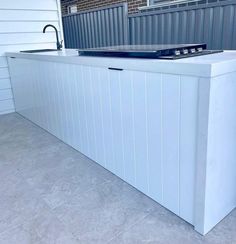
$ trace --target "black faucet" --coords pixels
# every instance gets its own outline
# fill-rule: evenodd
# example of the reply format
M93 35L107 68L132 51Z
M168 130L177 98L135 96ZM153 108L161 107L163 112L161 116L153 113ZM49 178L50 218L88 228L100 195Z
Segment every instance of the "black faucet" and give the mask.
M60 43L58 34L58 30L57 29L54 25L49 24L45 26L43 30L43 33L45 33L46 29L49 27L55 28L54 29L56 33L57 45L57 50L61 50L62 46L62 42Z

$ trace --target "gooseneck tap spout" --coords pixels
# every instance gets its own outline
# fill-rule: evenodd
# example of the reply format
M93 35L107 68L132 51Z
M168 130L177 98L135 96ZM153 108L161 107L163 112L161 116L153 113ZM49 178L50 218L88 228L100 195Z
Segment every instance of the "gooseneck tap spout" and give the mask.
M57 42L57 50L61 50L62 46L62 42L60 43L58 34L58 30L57 29L54 25L49 24L45 26L43 30L43 33L45 33L46 29L49 27L51 27L55 30Z

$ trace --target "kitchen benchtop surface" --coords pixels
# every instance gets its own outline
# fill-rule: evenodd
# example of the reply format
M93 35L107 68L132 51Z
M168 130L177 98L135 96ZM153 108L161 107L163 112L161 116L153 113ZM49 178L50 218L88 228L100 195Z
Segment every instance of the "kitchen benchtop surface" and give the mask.
M236 71L236 51L224 51L223 53L219 53L187 58L175 60L146 59L130 58L104 57L92 57L78 56L78 52L77 49L64 49L61 51L34 53L10 52L5 54L9 57L17 57L21 58L60 62L75 64L88 65L102 67L113 67L125 69L165 73L176 74L190 75L202 77L211 77L221 75L227 73Z

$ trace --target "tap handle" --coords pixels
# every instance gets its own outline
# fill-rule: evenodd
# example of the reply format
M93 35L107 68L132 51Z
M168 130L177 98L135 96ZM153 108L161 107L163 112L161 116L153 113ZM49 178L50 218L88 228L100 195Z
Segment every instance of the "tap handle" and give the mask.
M57 41L57 49L60 50L62 49L62 42L64 41Z

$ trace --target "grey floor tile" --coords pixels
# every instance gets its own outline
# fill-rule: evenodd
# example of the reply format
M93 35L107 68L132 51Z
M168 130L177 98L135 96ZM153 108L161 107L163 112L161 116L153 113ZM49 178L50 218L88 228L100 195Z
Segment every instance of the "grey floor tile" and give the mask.
M22 221L21 225L16 225L15 227L9 228L4 232L0 234L0 244L59 244L77 244L79 243L76 239L66 228L60 221L56 218L45 208L32 219Z
M236 243L236 218L235 214L232 214L231 217L226 219L221 223L212 231L204 237L197 233L192 226L187 223L169 211L160 206L158 210L152 213L147 216L140 222L136 224L129 229L112 239L109 243L118 244L182 244L232 244Z
M33 160L34 162L29 163L29 168L28 166L21 170L22 173L28 184L36 190L52 209L62 204L70 197L74 195L79 195L90 190L92 188L98 185L109 181L117 177L110 177L111 174L107 172L104 173L105 170L94 167L95 163L89 163L87 158L82 155L76 152L76 157L72 155L71 151L66 150L61 148L59 151L46 154L42 154ZM64 146L66 149L67 147L65 144ZM102 172L100 175L100 171Z
M11 229L9 229L0 235L0 244L19 244L17 243L26 244L39 244L41 240L39 238L37 235L33 235L26 230L24 229L20 226L16 226Z
M214 243L215 244L223 244L221 243L228 244L235 244L236 242L236 209L232 212L219 223L206 235L204 239L207 244L209 243L210 244Z
M95 188L84 194L68 199L67 203L55 209L54 212L60 220L67 224L69 227L82 243L105 243L114 236L125 230L125 229L139 221L156 208L156 203L127 184L118 179L115 181L106 183Z
M47 203L52 209L61 205L68 201L71 197L75 196L79 196L84 193L90 190L98 185L102 184L107 181L103 178L99 177L100 176L94 174L94 172L89 170L83 171L82 167L78 167L78 162L75 167L69 168L65 167L61 167L51 171L45 172L40 171L32 177L27 179L27 181L40 195Z
M43 211L47 207L44 201L40 200L34 192L29 186L26 182L19 177L18 178L14 176L9 175L0 180L0 222L0 233L1 233L12 227L20 225L26 221L34 218Z
M24 229L33 236L37 236L38 238L37 244L76 244L80 243L78 241L67 228L67 227L54 216L49 209L45 208L42 212L29 221L24 223L23 226Z
M150 214L140 222L133 226L129 229L122 233L117 237L111 240L110 243L119 243L136 244L140 243L161 244L178 244L197 243L201 240L201 236L195 232L191 226L176 216L160 206L158 210ZM191 238L189 239L190 234Z

